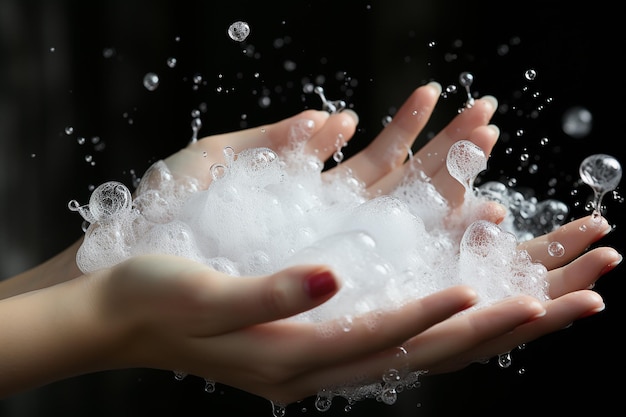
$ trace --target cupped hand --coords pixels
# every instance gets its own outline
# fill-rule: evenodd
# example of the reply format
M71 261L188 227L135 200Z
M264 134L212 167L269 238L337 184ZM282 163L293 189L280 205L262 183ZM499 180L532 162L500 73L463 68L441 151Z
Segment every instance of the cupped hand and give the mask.
M453 287L408 303L396 310L356 318L350 331L346 333L338 323L318 324L287 319L295 314L323 303L339 289L338 281L327 267L316 265L300 265L270 275L250 277L232 277L187 259L158 255L149 255L130 259L109 270L102 270L86 278L92 280L89 286L95 289L96 310L103 321L117 329L114 347L105 352L103 368L144 367L177 371L233 386L282 404L288 404L314 394L322 388L343 382L336 371L357 359L380 354L400 345L406 340L474 304L476 296L474 291L466 287ZM517 325L541 310L541 305L532 302L516 311Z
M555 231L520 245L535 261L543 263L549 270L550 300L542 303L528 296L513 297L483 308L458 314L474 304L475 292L465 287L450 288L377 316L383 325L368 327L371 317L360 317L350 332L334 332L322 337L316 325L280 320L324 302L331 294L316 299L288 292L301 291L308 276L322 266L303 266L263 277L227 277L207 268L173 259L159 261L173 265L176 279L159 280L164 286L173 285L180 291L157 291L166 298L160 300L146 295L143 304L146 312L161 304L169 305L160 321L147 313L137 315L141 327L126 358L131 366L146 366L183 371L225 383L282 403L288 403L315 393L321 388L351 383L356 374L365 380L379 380L383 372L392 366L408 370L423 370L435 373L457 370L475 361L491 357L564 327L571 322L603 310L603 298L589 289L600 276L614 268L621 260L621 255L611 248L601 247L585 253L586 248L604 235L609 228L605 221L589 217L568 224ZM367 187L372 196L388 193L416 169L421 170L453 208L462 205L465 189L446 169L445 158L451 145L459 140L468 139L489 155L498 138L498 128L488 123L498 106L494 98L484 97L462 112L422 148L408 158L413 141L425 127L441 92L436 82L415 90L392 120L366 149L324 174L347 168ZM236 152L252 147L268 147L278 151L290 146L295 138L305 139L305 150L325 161L336 149L337 137L350 140L359 119L350 111L330 115L326 112L308 110L293 117L271 125L201 139L165 160L175 175L196 177L205 187L212 181L207 166L222 162L222 150L228 146ZM505 209L493 202L478 209L474 218L500 222ZM143 268L159 274L140 258L133 268L145 283L134 288L131 279L128 294L136 294L153 281ZM567 254L561 258L549 257L546 248L548 243L557 240L564 244ZM398 359L397 346L402 346L407 353ZM147 344L157 348L149 352L142 351ZM182 296L178 301L169 298L173 293ZM214 291L227 296L213 298Z

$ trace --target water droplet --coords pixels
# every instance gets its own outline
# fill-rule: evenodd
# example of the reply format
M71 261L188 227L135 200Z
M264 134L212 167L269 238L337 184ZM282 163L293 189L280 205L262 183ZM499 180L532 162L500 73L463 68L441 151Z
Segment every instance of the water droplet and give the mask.
M548 252L550 256L555 257L562 257L565 253L565 249L563 245L559 242L555 241L548 243Z
M210 172L213 179L213 180L217 180L223 177L226 171L226 166L222 165L224 164L214 163L210 168Z
M621 179L622 171L620 163L614 157L604 154L594 154L584 159L579 168L579 173L582 181L591 187L594 193L593 206L594 214L601 215L601 205L604 195L608 192L616 189Z
M150 91L154 91L159 85L160 80L157 74L152 72L149 72L144 76L143 80L143 84L146 89Z
M74 130L75 129L71 126L67 126L64 131L65 131L66 136L67 135L69 135L73 134Z
M208 393L212 393L215 392L216 386L216 382L212 380L209 379L205 379L205 384L204 391Z
M537 75L535 70L533 69L528 69L524 74L525 78L530 81L534 80L535 79Z
M472 97L470 88L473 83L474 79L473 73L466 72L462 72L459 77L459 82L461 86L465 88L467 95L467 100L465 104L465 108L471 108L474 103L474 98Z
M318 392L315 402L315 407L318 411L323 412L328 411L332 404L333 394L325 390L321 390L323 391Z
M593 117L590 111L584 107L576 106L565 111L562 118L562 130L568 135L574 138L579 139L585 137L591 132Z
M249 35L250 29L249 25L245 22L241 21L238 21L231 24L228 29L228 34L231 39L235 41L240 42L244 41Z
M174 68L177 64L177 59L174 57L169 57L166 62L168 67L170 68Z
M191 123L192 131L192 135L191 142L196 142L198 139L198 133L200 129L202 126L202 122L200 118L193 118Z
M337 113L345 109L346 105L345 101L341 100L331 101L328 100L325 95L324 90L321 86L316 86L313 91L319 96L322 101L322 106L323 110L327 111L330 113Z
M511 356L510 352L509 352L498 355L498 365L502 368L508 368L511 364L512 363Z
M117 51L113 48L109 47L103 49L102 54L105 59L109 59L115 56L116 52Z
M174 376L177 381L181 381L186 378L187 374L187 373L180 371L172 371L174 372Z

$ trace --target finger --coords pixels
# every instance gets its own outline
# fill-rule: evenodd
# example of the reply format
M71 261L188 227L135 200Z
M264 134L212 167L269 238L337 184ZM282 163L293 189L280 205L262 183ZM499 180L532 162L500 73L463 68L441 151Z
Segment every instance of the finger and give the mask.
M236 153L250 148L267 147L277 151L286 146L290 146L292 141L305 141L309 139L323 127L329 119L329 112L314 110L306 110L293 116L275 123L233 132L211 136L198 141L198 146L210 146L214 148L222 149L227 146L232 147Z
M482 148L486 155L489 155L498 138L499 130L496 126L487 127L486 125L495 110L496 103L495 98L488 97L477 100L472 108L466 110L459 115L447 126L400 168L391 172L368 187L368 191L373 194L388 193L393 189L408 175L419 172L435 180L437 188L446 198L450 198L456 202L463 198L464 188L457 180L450 176L446 167L446 158L451 145L460 140L470 140Z
M545 303L546 315L528 323L522 324L511 332L499 336L491 340L486 341L459 355L456 362L443 362L430 368L431 373L440 373L458 369L478 359L489 358L504 353L509 352L516 347L567 327L576 320L596 314L604 309L603 299L597 293L588 290L584 290L567 294L554 300Z
M239 329L261 323L287 318L320 305L334 295L340 288L339 281L328 267L315 265L301 265L282 270L273 274L254 277L236 277L223 275L219 281L213 284L215 296L207 300L207 308L220 313L216 318L220 325L215 323L209 327L212 334Z
M346 146L348 142L354 135L358 121L358 115L353 111L348 109L337 113L331 114L325 124L308 139L304 144L304 149L306 153L317 156L323 162L336 152L341 152L342 148Z
M420 167L429 177L433 177L438 171L445 168L445 158L450 147L457 141L468 139L476 127L487 125L498 106L497 101L493 96L485 96L480 99L476 100L472 108L466 109L457 116L440 132L414 155L414 159L420 160Z
M255 326L244 332L227 335L219 341L212 341L212 348L221 343L217 350L231 352L237 356L244 356L251 361L262 361L268 357L276 357L292 375L309 370L338 364L362 355L369 354L401 344L407 339L429 327L473 305L476 299L476 293L468 287L460 286L450 288L407 303L399 308L387 311L378 311L354 318L348 331L343 327L341 320L325 323L305 323L294 321L286 321ZM251 340L255 340L255 348L253 352L248 351Z
M351 169L358 178L367 185L375 182L400 165L405 161L415 139L427 123L433 111L442 88L436 81L416 89L402 105L392 120L372 142L363 150L344 162L344 166Z
M225 163L224 149L230 147L236 153L251 148L266 147L278 152L289 146L293 146L293 142L304 142L308 140L324 126L329 117L328 111L307 110L298 114L275 123L239 131L205 137L192 143L164 160L173 175L177 178L193 177L199 180L201 185L205 187L211 183L212 179L209 167L215 163Z
M566 224L551 232L525 242L518 245L518 249L527 251L531 257L533 261L542 263L550 270L563 265L575 258L593 243L597 241L610 232L611 228L607 221L603 217L587 216Z
M562 267L551 270L548 274L549 290L549 294L550 298L555 299L571 292L590 288L598 278L612 270L622 261L622 255L612 248L604 247L594 249Z
M462 313L436 324L420 333L415 333L415 337L401 344L404 352L399 355L396 348L332 369L320 372L312 376L318 384L324 381L333 381L337 383L346 383L346 375L350 376L357 375L364 380L379 380L386 370L391 368L408 371L428 370L443 359L455 356L485 341L506 333L529 321L534 320L546 313L539 301L529 297L517 297L508 299L489 307Z

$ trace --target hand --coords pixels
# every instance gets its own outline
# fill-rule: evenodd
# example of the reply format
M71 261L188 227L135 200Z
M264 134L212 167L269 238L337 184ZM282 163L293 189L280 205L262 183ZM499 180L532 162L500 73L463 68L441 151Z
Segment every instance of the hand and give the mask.
M402 367L440 372L461 368L471 362L503 353L518 345L558 329L577 318L597 312L602 308L602 298L590 291L580 291L619 262L620 254L609 248L601 248L584 255L567 267L559 268L580 254L589 244L604 234L606 223L589 225L587 234L580 236L573 232L581 224L575 223L549 235L536 239L523 245L535 260L542 261L551 270L547 278L551 284L550 296L554 299L542 307L528 297L517 297L479 311L466 313L444 321L403 343L410 353ZM450 146L458 140L469 139L489 155L499 133L497 127L487 124L498 106L494 98L486 97L476 101L473 107L465 110L407 162L407 156L413 141L426 124L435 106L440 90L435 84L416 89L401 108L393 120L366 149L323 175L329 175L337 170L349 169L365 184L372 195L388 193L417 166L428 176L439 191L453 206L458 207L463 201L464 187L449 175L445 167L445 157ZM307 150L323 159L332 154L338 133L348 140L356 127L354 115L343 112L329 116L323 112L308 111L276 124L244 131L241 137L234 133L203 139L165 161L176 172L183 175L194 175L194 165L182 161L202 152L220 155L224 146L232 146L236 152L247 146L255 147L264 146L277 150L287 147L290 129L309 126ZM378 353L379 359L358 360L353 364L343 364L303 376L301 384L310 388L331 385L348 375L363 374L362 369L372 369L370 376L376 380L389 365L389 354ZM556 238L567 243L569 257L545 259L545 241ZM492 203L482 206L471 220L481 218L495 222L501 221L505 213L502 206ZM412 353L410 347L418 345L420 354ZM450 342L460 336L463 342ZM547 309L550 314L540 319ZM289 386L294 390L298 383Z
M529 299L516 297L482 309L455 316L428 329L402 344L409 354L397 363L398 369L426 370L433 374L457 370L471 363L505 353L522 344L563 328L575 320L595 314L604 308L602 298L590 289L599 277L616 267L623 257L612 248L600 247L580 255L592 244L609 232L610 228L605 219L590 216L572 222L552 232L519 245L519 250L527 250L533 260L544 264L549 270L548 276L550 301L543 303L546 310L523 324L517 324L522 307L528 308ZM415 116L415 109L426 109L419 114L429 116L434 98L424 92L425 87L414 93L400 110L392 122L366 150L345 163L365 181L373 193L388 193L413 168L402 159L406 154L400 153L388 163L380 158L386 148L407 149L426 121ZM445 157L450 146L458 140L467 139L480 146L488 156L497 139L498 128L486 124L496 108L492 98L483 98L457 117L413 157L439 190L454 205L461 204L464 194L463 187L445 171ZM335 370L324 378L338 378L358 372L376 379L389 365L396 352L392 351L378 357L360 361ZM481 209L474 217L498 222L503 214L501 207L490 205ZM553 241L561 242L567 250L564 257L550 257L546 247ZM377 169L367 169L368 164L375 164Z

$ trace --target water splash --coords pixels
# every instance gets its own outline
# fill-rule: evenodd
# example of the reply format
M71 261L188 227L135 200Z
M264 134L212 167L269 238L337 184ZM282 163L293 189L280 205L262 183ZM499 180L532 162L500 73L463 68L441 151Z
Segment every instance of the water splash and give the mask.
M617 188L621 180L622 170L620 163L614 157L604 154L594 154L585 158L580 165L579 172L582 181L591 187L594 194L592 206L594 216L602 216L602 201L606 193L612 191Z
M331 101L327 99L325 95L324 90L321 86L316 86L313 91L319 96L322 101L322 106L323 110L327 111L330 113L336 113L340 112L346 108L346 102L343 100L339 100Z
M470 87L473 84L474 78L473 74L469 72L462 72L459 77L459 82L461 86L465 89L467 95L467 99L465 104L465 108L469 108L473 107L475 101L471 93Z

